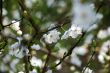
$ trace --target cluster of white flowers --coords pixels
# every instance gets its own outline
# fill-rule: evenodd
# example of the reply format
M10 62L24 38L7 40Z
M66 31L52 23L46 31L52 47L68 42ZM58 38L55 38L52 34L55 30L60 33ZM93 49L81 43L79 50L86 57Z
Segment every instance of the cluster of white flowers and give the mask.
M95 5L90 6L92 5L88 3L81 3L80 0L73 0L73 4L74 2L73 7L73 11L72 12L74 16L72 19L72 24L74 24L74 26L81 27L83 31L87 31L89 27L91 27L97 20L102 18L103 16L100 14L96 14L95 10L94 12L94 7L93 6Z
M105 60L110 60L110 56L108 55L107 54L107 53L110 49L110 40L109 40L105 42L104 42L99 52L98 58L99 60L99 62L104 63L105 63Z
M82 34L82 29L80 27L76 27L72 26L69 30L67 30L61 38L62 39L66 39L70 36L73 38L75 38Z
M37 66L42 67L43 63L41 59L39 59L34 56L30 59L31 66L32 65L33 66Z
M44 34L43 37L46 43L50 44L55 43L60 39L59 35L62 34L56 30L56 29L51 31L47 34Z
M14 20L13 20L11 25L10 26L13 30L17 31L20 30L20 26L19 28L20 24L20 23Z
M13 44L9 47L9 55L11 55L15 56L19 58L23 58L26 54L27 56L29 51L26 46L21 46L19 42L17 42Z
M10 26L13 30L17 31L18 36L19 35L22 35L22 31L20 29L20 22L13 20L11 25Z
M110 36L110 27L108 27L107 30L103 30L105 29L99 31L97 35L98 38L100 39L104 39Z

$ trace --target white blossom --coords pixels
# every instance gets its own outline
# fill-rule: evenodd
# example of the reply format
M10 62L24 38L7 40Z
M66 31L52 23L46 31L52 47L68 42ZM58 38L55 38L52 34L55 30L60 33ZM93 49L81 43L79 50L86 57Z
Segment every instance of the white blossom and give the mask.
M104 39L108 37L108 32L105 30L100 30L97 35L98 38L100 39Z
M19 48L20 44L17 42L13 44L9 47L10 49L9 50L9 54L12 55L17 54L15 53L19 52Z
M22 31L20 30L18 30L17 33L18 35L22 35Z
M87 54L88 51L86 47L88 46L85 45L83 46L82 46L74 48L73 53L76 53L74 54L85 56L83 55Z
M55 43L60 39L59 35L62 34L56 30L56 29L51 31L47 34L44 34L43 37L46 43L50 44Z
M72 53L70 61L71 63L79 67L80 67L82 63L78 56L74 53Z
M9 54L15 56L19 58L23 58L26 54L27 56L29 51L26 46L21 46L19 42L17 42L13 44L9 47Z
M103 15L99 13L98 12L96 16L98 20L101 20L103 17Z
M90 28L89 26L88 32L93 30L97 28L98 28L98 24L93 24L93 26L92 24Z
M37 66L42 67L42 63L43 64L41 60L42 59L39 59L34 56L33 56L30 61L31 65L33 66Z
M76 69L74 68L76 67L72 66L70 68L71 71L74 71Z
M16 57L21 58L22 58L26 55L28 55L29 51L26 46L22 46L18 53L15 54Z
M25 73L23 71L19 71L21 72L17 72L20 73Z
M108 52L108 51L110 48L110 40L109 40L105 42L104 42L102 46L100 51L103 52Z
M14 30L16 31L20 30L20 22L13 20L11 25L9 26Z
M32 49L39 50L41 49L40 45L36 44L33 44L31 47Z
M101 53L98 55L98 58L99 62L103 64L104 63L105 63L104 55Z
M25 40L29 40L33 37L29 34L24 34L23 37Z
M110 35L110 27L108 27L107 30L109 37Z
M67 30L61 38L62 39L66 39L70 36L73 38L77 38L78 36L82 34L82 29L80 27L76 27L72 26L69 30Z
M104 42L99 52L98 59L100 63L105 63L105 59L108 60L110 59L110 58L106 53L109 51L110 47L110 40L109 40L105 42Z

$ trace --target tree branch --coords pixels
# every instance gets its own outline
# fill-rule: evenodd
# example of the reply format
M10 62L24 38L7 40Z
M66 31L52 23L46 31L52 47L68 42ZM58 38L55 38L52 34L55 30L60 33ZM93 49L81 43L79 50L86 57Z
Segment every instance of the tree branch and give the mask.
M48 51L46 61L45 59L45 63L41 73L45 73L47 71L48 65L49 60L51 55L51 49L48 47L46 47ZM47 46L48 46L48 45L47 44Z
M2 28L3 30L2 18L3 18L2 15L3 10L2 12L3 5L3 1L1 0L0 1L0 26L1 24L0 32Z

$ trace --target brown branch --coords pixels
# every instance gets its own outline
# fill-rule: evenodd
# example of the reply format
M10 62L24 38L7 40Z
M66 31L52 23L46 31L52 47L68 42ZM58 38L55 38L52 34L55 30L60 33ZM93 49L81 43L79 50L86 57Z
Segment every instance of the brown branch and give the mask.
M0 0L0 21L1 29L0 30L3 29L2 19L3 17L2 18L2 14L3 10L2 12L3 5L3 1L1 0Z
M47 57L45 61L45 63L41 73L45 73L47 71L48 65L49 60L51 55L51 50L49 46L47 45L46 44L47 51L48 49Z
M86 69L89 65L93 58L96 53L94 50L90 58L82 72L83 73L84 73Z
M25 55L24 58L25 68L25 72L28 73L29 73L29 67L28 60L28 56Z

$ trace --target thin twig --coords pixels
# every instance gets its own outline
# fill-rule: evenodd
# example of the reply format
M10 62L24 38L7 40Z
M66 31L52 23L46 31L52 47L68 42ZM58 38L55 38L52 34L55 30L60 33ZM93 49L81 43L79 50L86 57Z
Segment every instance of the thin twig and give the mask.
M85 67L82 71L82 73L84 73L86 69L89 65L92 59L96 52L94 50L90 58ZM101 3L97 9L96 12L97 14L101 8L104 4L104 2L101 2Z
M84 73L86 69L89 65L93 58L96 52L94 50L90 58L82 72L83 73Z

